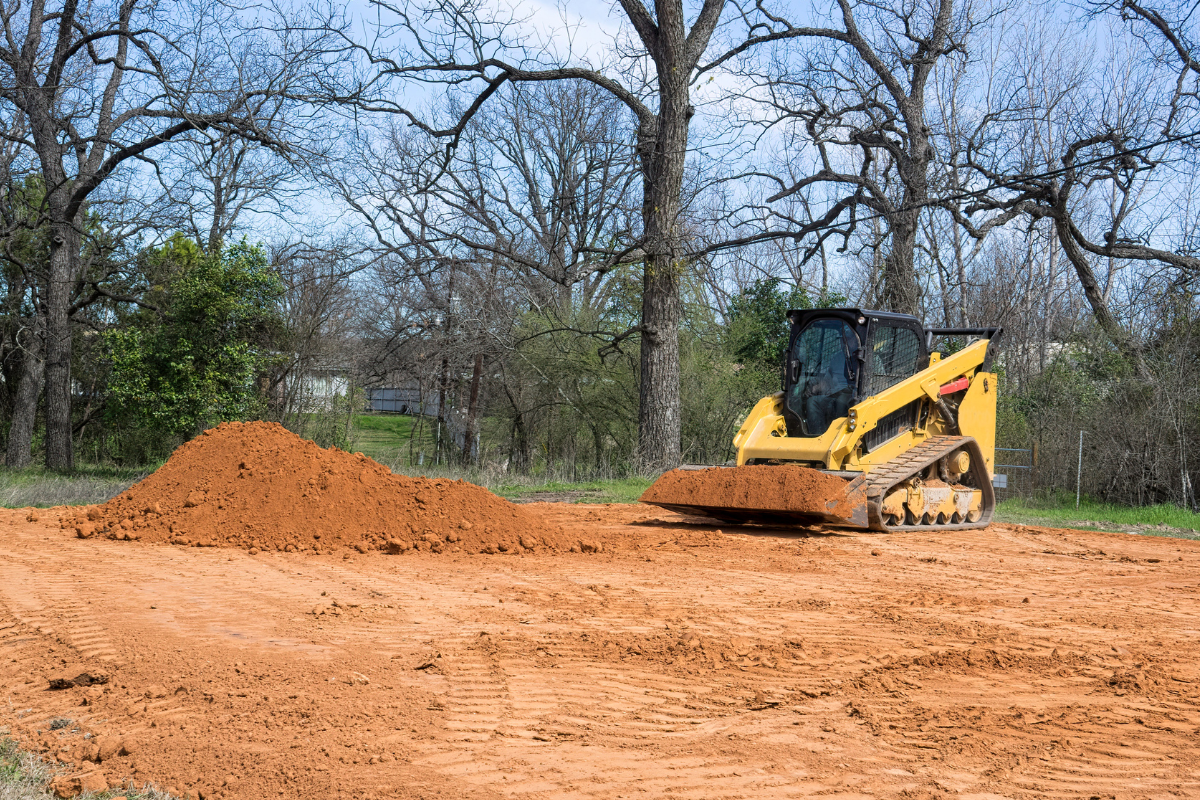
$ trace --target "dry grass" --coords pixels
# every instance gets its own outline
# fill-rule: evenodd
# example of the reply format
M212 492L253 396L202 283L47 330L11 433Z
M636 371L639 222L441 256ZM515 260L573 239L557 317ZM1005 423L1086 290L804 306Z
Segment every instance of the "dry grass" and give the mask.
M15 741L6 737L0 737L0 800L45 800L52 797L47 788L48 783L56 774L48 765L32 754L20 751Z
M0 469L0 507L19 508L31 506L48 507L63 505L87 505L106 502L148 474L152 469L85 468L69 476L37 469L12 470Z
M20 750L17 743L0 731L0 800L58 800L48 787L51 780L65 770L46 763L34 754ZM124 786L111 789L101 793L86 792L77 796L81 800L110 800L117 797L124 797L128 800L177 800L173 796L149 785L138 787L131 783Z

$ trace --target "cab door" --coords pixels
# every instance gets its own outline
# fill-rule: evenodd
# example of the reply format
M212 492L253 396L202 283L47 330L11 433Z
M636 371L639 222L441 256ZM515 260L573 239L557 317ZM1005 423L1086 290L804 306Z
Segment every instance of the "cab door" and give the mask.
M857 381L857 357L860 347L858 334L849 322L839 317L820 317L810 321L793 339L785 369L785 415L789 436L818 437L825 433L834 421L846 416L849 408L855 401Z

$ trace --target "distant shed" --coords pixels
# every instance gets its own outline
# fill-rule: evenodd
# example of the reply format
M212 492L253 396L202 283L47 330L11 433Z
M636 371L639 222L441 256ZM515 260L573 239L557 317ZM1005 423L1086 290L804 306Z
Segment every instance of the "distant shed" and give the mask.
M436 416L438 412L438 403L436 395L432 396L425 395L417 385L397 387L375 388L366 389L368 410L373 412L394 413L410 415Z

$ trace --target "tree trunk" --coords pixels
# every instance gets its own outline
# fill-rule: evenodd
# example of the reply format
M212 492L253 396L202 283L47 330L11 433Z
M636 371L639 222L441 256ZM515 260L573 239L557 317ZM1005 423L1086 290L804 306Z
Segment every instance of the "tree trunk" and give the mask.
M883 264L883 302L884 310L920 316L920 294L915 272L914 257L919 221L919 210L899 212L891 221L891 248Z
M678 333L680 314L678 282L669 259L662 258L646 264L642 310L642 339L640 358L641 371L639 393L639 459L643 471L650 473L665 471L678 466L681 460L680 440L681 430L679 348Z
M1125 355L1137 356L1129 337L1109 308L1087 255L1072 237L1068 229L1069 225L1065 222L1067 213L1064 207L1061 213L1064 221L1060 224L1059 218L1053 218L1055 231L1064 254L1075 270L1086 299L1091 307L1094 318L1115 346ZM1141 366L1141 358L1136 356L1135 361Z
M504 380L502 386L513 410L512 423L510 433L510 466L513 471L524 474L529 471L532 461L530 442L524 419L524 415L508 381Z
M559 312L564 320L568 320L572 318L573 306L573 286L569 283L560 283L557 287L557 300L559 308Z
M212 178L213 188L213 201L212 220L207 240L207 253L216 254L221 250L223 243L222 233L226 207L224 191L220 174Z
M678 280L685 265L680 224L682 186L690 117L693 112L688 99L686 79L677 78L659 64L661 109L653 123L644 120L638 128L638 146L644 180L643 215L645 257L642 298L638 438L638 461L642 472L653 473L676 468L681 462L681 419L679 346L680 301Z
M71 419L71 367L72 345L69 314L72 291L75 283L74 267L78 251L79 235L70 222L53 224L48 285L46 289L47 312L45 350L46 467L53 470L68 471L73 468L73 441Z
M602 430L599 424L593 422L591 429L593 435L594 453L594 469L597 477L605 476L607 473L605 466L603 455L604 447L604 438Z
M1038 356L1039 361L1038 374L1045 372L1047 355L1047 346L1049 339L1049 329L1051 317L1051 294L1057 280L1057 265L1058 249L1054 235L1055 229L1055 222L1050 220L1051 232L1048 243L1047 273L1044 283L1045 290L1042 300L1039 352Z
M965 260L963 256L964 244L962 238L962 230L960 225L952 225L953 239L957 285L957 326L968 327L967 312L967 281Z
M475 356L467 408L466 429L464 434L463 455L463 464L470 464L475 461L474 446L475 446L478 406L483 364L483 354L479 353Z
M347 403L345 429L345 439L348 448L351 446L353 436L354 404L354 390L353 373L347 373L346 399ZM332 399L336 402L336 397Z
M21 468L29 466L32 461L31 443L35 425L38 400L42 390L44 371L44 319L41 314L36 314L33 321L33 334L24 350L22 362L22 371L15 398L13 417L9 431L5 464L11 468Z
M513 443L511 456L514 469L521 474L528 474L532 467L532 451L531 444L525 424L523 414L518 414L514 420Z
M828 260L823 241L819 246L819 252L821 267L821 274L820 295L823 303L828 296L829 276Z
M941 298L943 324L946 328L955 326L953 312L953 306L947 278L947 268L941 257L940 251L935 249L934 262L936 266L936 272L938 283L938 291Z

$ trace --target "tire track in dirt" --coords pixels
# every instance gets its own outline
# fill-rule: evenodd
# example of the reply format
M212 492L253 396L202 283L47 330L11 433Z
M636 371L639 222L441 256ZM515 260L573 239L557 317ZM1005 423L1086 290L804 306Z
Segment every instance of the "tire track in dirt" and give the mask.
M57 553L38 556L38 570L8 559L3 565L4 582L0 588L0 605L14 612L14 630L26 629L27 634L19 639L27 651L48 650L54 656L50 663L35 654L25 660L10 653L8 642L0 641L0 657L13 663L23 660L29 665L24 689L36 689L24 701L29 712L25 718L36 721L40 729L49 729L51 718L65 716L76 726L87 728L99 718L112 716L112 712L78 706L77 699L68 710L62 706L69 693L44 691L47 674L62 671L62 666L100 665L107 670L120 669L124 660L103 620L115 617L111 606L104 612L96 611L96 603L82 599L93 594L95 589L88 580L89 575L118 573L129 566L115 551L97 554L90 553L86 561ZM131 718L125 708L119 714L125 721L124 730L133 737L145 733L160 720L178 719L187 714L187 706L181 706L174 697L148 698L137 702L136 720ZM68 750L57 754L66 759Z
M961 615L971 636L961 639L938 637L938 644L947 647L950 663L936 664L937 692L925 690L926 675L913 682L884 679L881 687L895 698L890 701L876 692L863 692L855 701L857 714L868 716L874 729L886 740L889 729L909 731L901 740L887 742L897 758L916 747L918 757L990 754L997 764L996 771L1008 774L1038 770L1038 779L1015 776L1021 788L1045 796L1076 796L1082 791L1137 786L1149 791L1181 785L1177 777L1166 781L1170 753L1177 752L1178 735L1196 725L1195 708L1164 736L1144 728L1136 743L1112 735L1114 728L1147 718L1151 708L1118 701L1113 707L1103 703L1113 671L1138 665L1128 652L1110 644L1109 631L1074 625L1035 628L1010 614L996 614L1003 606L956 607L953 598L934 595L932 604L908 598L910 605L889 605L886 594L877 599L882 617L904 627L943 627L947 609ZM1079 707L1080 684L1092 695L1101 695L1084 717L1094 723L1083 729L1072 715ZM976 668L958 663L957 654L973 653ZM1040 582L1037 594L1044 597L1059 578ZM1002 663L988 666L980 654L994 656ZM1021 664L1037 664L1021 681ZM957 576L948 576L940 585L952 587ZM1064 663L1053 664L1062 648ZM975 714L969 721L960 717L966 711ZM892 667L901 672L905 665L902 661ZM1076 570L1042 570L1046 572L1076 572ZM1195 779L1181 784L1195 788ZM917 669L920 660L907 662ZM914 720L926 720L914 729ZM1091 644L1080 649L1081 639Z
M78 659L114 662L118 661L118 652L110 639L107 631L89 603L80 598L80 571L64 563L54 564L52 570L34 570L25 564L8 562L4 567L4 585L0 592L0 600L5 601L18 620L32 627L45 636L56 639L74 650Z
M453 668L448 678L449 690L444 701L446 716L444 725L448 738L454 741L483 742L495 736L503 725L507 729L511 723L512 701L503 667L488 654L464 642L454 649Z
M1046 796L1075 797L1081 791L1114 790L1139 783L1148 790L1155 784L1156 773L1171 769L1181 728L1157 741L1153 730L1128 731L1136 718L1145 719L1149 713L1126 707L1108 709L1104 706L1081 708L1066 685L1061 692L1049 686L1031 686L1024 695L998 697L988 680L963 678L955 684L952 679L942 679L938 693L907 690L890 700L874 695L854 699L856 713L865 718L882 741L880 748L897 758L910 757L922 762L986 759L994 773L1012 776L1021 786ZM1169 781L1176 789L1199 787L1200 781L1183 779L1177 773ZM892 737L890 730L906 732ZM1170 788L1159 781L1160 789Z
M506 794L552 792L557 796L595 796L628 782L647 782L645 759L627 757L626 751L683 729L713 721L715 707L695 700L705 689L688 680L596 661L597 645L557 633L558 623L541 624L520 630L520 619L514 627L511 619L500 629L517 628L511 633L495 632L439 642L439 650L455 663L448 671L447 720L443 741L420 762L473 782L505 785ZM615 637L661 630L661 626L646 624L654 605L637 596L615 599L608 596L599 607L596 587L579 586L569 573L542 580L536 588L517 583L509 590L522 600L503 604L519 617L545 597L557 614L572 616L588 631L603 631ZM675 792L690 796L684 789L695 777L695 796L714 796L710 782L714 768L700 759L696 771L677 763L665 771ZM561 747L568 745L586 751L568 770L558 763ZM455 748L463 742L487 744L482 753L476 746L456 753ZM514 776L514 763L526 766L529 774Z
M1144 755L1126 746L1106 749L1107 759L1095 759L1095 768L1081 771L1077 768L1065 778L1061 787L1043 781L1040 785L1045 789L1069 794L1083 785L1118 785L1130 782L1145 772L1148 764L1163 768L1165 761L1153 761L1154 751L1161 749L1163 755L1171 751L1170 742L1145 745L1151 751ZM846 619L827 619L828 625L812 625L815 615L807 617L806 644L813 642L812 650L827 648L840 653L898 651L903 650L903 636L880 636L881 631L873 631L859 641L853 629L848 629ZM1036 758L1038 751L1069 739L1070 727L1044 726L1032 734L1028 725L1012 724L1000 742L991 746L1022 759ZM1032 642L1015 643L999 648L1004 657L1016 661L1027 660L1038 654L1053 652L1065 643L1067 636L1044 635ZM942 749L937 740L929 741L920 738L899 743L889 749L917 751ZM1182 726L1169 732L1174 737L1197 721L1194 715L1182 718ZM1105 670L1096 666L1083 678L1089 682L1100 681ZM938 643L964 649L974 642L964 640L948 641L943 638ZM981 686L971 692L976 700L987 696L993 687ZM944 615L944 606L954 604L954 599L941 595L935 604ZM897 721L911 720L911 709L894 716ZM855 659L843 657L841 667L852 667ZM962 610L969 614L978 603L964 603ZM836 670L839 664L827 662L821 671ZM1102 736L1105 728L1101 725L1089 733ZM1130 706L1124 709L1129 717L1136 716ZM972 626L986 629L986 624ZM1097 640L1096 645L1100 649L1102 643ZM1147 777L1148 786L1154 782ZM1186 706L1193 711L1196 706ZM1068 690L1077 688L1067 685Z
M657 757L652 768L638 752L656 748L676 732L714 721L716 707L695 700L704 687L657 673L605 667L575 655L561 643L541 638L534 640L543 651L553 652L554 666L531 671L527 660L514 658L478 659L468 668L453 671L447 706L450 713L444 742L418 763L437 767L465 781L503 787L507 795L549 793L565 797L609 796L630 787L654 797L667 792L681 797L772 796L763 790L785 781L765 775L741 778L745 769L738 760ZM483 747L451 749L464 742L484 743ZM713 780L725 781L719 790L713 787Z
M711 624L687 628L709 637L726 636L731 629L745 634L746 624L720 621L715 609L678 607L678 598L668 588L655 592L596 584L579 585L592 576L565 571L550 585L543 581L537 590L516 589L528 604L543 598L585 632L584 639L549 630L520 635L485 637L486 645L497 654L489 666L476 658L472 668L451 673L449 746L461 739L464 727L493 746L470 758L436 749L420 763L436 765L460 777L495 785L502 782L508 795L551 791L557 796L606 796L626 785L651 794L666 792L688 797L743 796L789 796L790 779L764 772L749 776L741 759L654 759L663 766L649 770L644 759L628 753L704 737L729 736L725 729L747 710L745 698L721 698L725 675L716 672L717 682L611 662L623 642L636 644L648 634L662 634L664 619L679 619L681 615L707 617ZM753 665L742 668L753 677L773 679L767 687L781 687L789 678L783 671ZM454 703L456 682L465 681L467 695L493 698L479 710ZM565 772L559 760L565 744L582 751ZM754 628L761 638L777 635L785 626L768 622ZM535 776L517 780L507 772L515 762L528 766ZM479 654L480 641L463 642ZM537 627L562 628L554 623ZM464 720L464 711L475 711Z
M3 664L8 677L3 686L6 694L3 706L3 715L13 719L38 710L22 703L18 707L11 694L25 687L27 681L35 680L32 673L38 660L39 634L14 616L7 613L0 606L0 660Z
M510 794L553 788L589 797L630 781L651 792L657 788L639 759L622 778L620 755L604 756L605 770L588 770L595 757L574 765L563 782L548 781L545 761L509 742L511 738L532 739L528 717L542 715L559 720L550 732L554 741L588 741L587 750L602 746L619 754L631 748L654 746L654 741L677 732L681 720L710 735L729 728L722 722L744 707L744 701L731 708L696 701L697 690L718 688L689 679L678 684L678 698L664 695L665 675L653 672L640 675L623 663L609 671L596 668L606 655L550 635L531 642L557 654L558 670L553 679L524 679L539 686L536 692L514 691L514 675L531 673L527 661L476 662L451 678L448 728L464 742L463 730L476 733L476 740L500 740L495 757L466 759L450 773L492 786L504 781ZM577 584L596 575L565 573L556 586L554 610L574 615L578 626L616 639L660 630L650 619L686 619L697 632L711 638L748 635L767 642L803 628L807 661L771 668L755 662L738 667L742 680L753 679L768 692L798 678L827 675L834 680L851 680L869 664L869 655L912 653L905 640L914 634L912 616L897 633L878 625L862 629L867 609L857 605L806 597L803 610L770 613L779 603L741 600L706 586L716 605L707 608L695 600L681 608L676 591ZM664 776L665 786L685 795L713 796L712 780L731 782L740 761L718 766L709 761L673 764ZM910 613L944 617L925 626L944 631L946 610L969 615L985 606L960 602L944 592L911 597ZM881 747L899 761L921 762L926 754L948 750L942 740L910 737ZM994 748L1019 760L1038 759L1038 738L1017 724ZM737 575L741 598L777 597L786 587L787 577ZM1099 774L1069 775L1063 791L1080 782L1094 784L1109 770L1120 780L1131 780L1141 768L1135 763L1097 760ZM1017 660L1053 647L1057 641L1033 644L1027 641L1000 648ZM499 650L530 647L525 637L499 637ZM524 783L512 779L514 761L536 767ZM771 779L737 784L761 795L778 781ZM939 645L966 648L966 638L941 636ZM512 585L529 607L535 609L538 599ZM1047 792L1056 788L1053 781L1037 782ZM833 735L829 748L846 751ZM729 606L741 607L745 614L729 615ZM431 628L430 634L445 634L441 628ZM509 601L507 610L522 611Z

